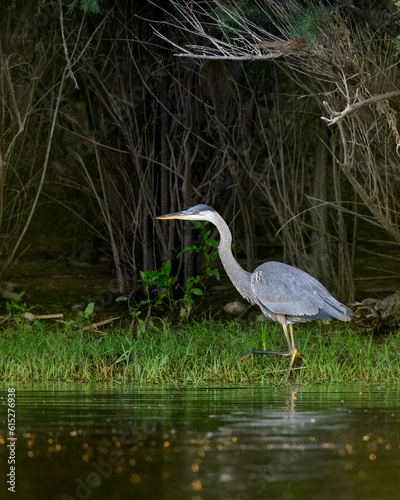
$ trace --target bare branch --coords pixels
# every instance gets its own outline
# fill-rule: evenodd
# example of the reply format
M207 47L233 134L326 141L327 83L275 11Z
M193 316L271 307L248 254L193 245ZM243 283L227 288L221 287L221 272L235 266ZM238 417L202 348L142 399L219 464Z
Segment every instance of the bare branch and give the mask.
M64 51L65 56L67 65L68 72L67 77L71 77L74 82L76 90L77 88L78 90L79 86L72 70L72 64L68 53L68 49L66 43L65 35L64 30L63 9L63 1L59 0L60 23L62 39Z
M335 112L331 110L327 102L322 102L331 114L336 116L333 118L321 117L321 119L325 121L330 126L336 123L350 113L358 108L372 104L385 99L389 99L393 97L400 96L400 90L389 92L371 97L371 98L356 102L352 104L348 104L344 110L340 112Z
M8 258L6 263L3 267L2 272L4 272L13 260L20 245L28 229L37 206L40 196L42 192L46 175L48 169L51 149L53 142L55 128L58 116L58 111L62 97L62 93L64 86L67 67L65 68L59 84L59 91L55 103L54 111L49 134L44 162L40 179L34 199L31 206L30 211L25 224Z
M230 55L226 56L214 55L214 56L202 54L195 54L189 52L185 54L174 54L175 56L182 57L186 57L194 59L209 60L221 60L240 61L244 61L266 60L273 59L278 57L282 54L274 54L258 55L260 56L254 55L240 56Z
M281 32L281 38L248 19L237 5L229 7L215 0L209 1L206 8L200 5L183 3L177 0L169 0L176 15L169 13L171 20L163 23L164 25L175 29L189 37L204 40L204 45L177 43L153 27L155 34L163 40L175 47L178 51L175 56L204 60L230 60L235 61L270 60L285 55L301 52L307 47L307 43L302 39L296 38L292 28L288 25L277 26L268 9L279 10L274 2L267 0L264 5L258 4L259 11ZM216 10L231 21L226 23ZM229 33L229 38L224 38L224 32ZM219 33L222 37L216 38L214 33Z

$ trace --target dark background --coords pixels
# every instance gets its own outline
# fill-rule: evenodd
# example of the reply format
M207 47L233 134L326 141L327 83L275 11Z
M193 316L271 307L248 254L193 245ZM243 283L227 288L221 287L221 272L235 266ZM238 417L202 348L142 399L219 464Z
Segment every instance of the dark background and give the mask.
M400 233L397 223L400 173L399 166L398 95L383 99L382 94L399 90L397 43L399 12L391 1L363 2L265 2L265 12L254 10L254 2L234 2L241 16L248 16L278 43L301 38L305 44L298 50L279 49L279 57L268 60L212 60L177 57L177 48L210 43L196 34L185 31L191 16L202 22L208 34L249 51L252 29L242 41L210 22L209 14L235 26L212 2L180 2L184 15L170 1L158 6L144 1L101 1L99 14L86 13L78 6L70 12L66 3L31 1L1 1L0 128L0 233L1 271L4 282L15 280L33 294L41 289L37 279L53 279L55 289L69 276L68 293L81 286L91 293L115 296L132 292L140 296L140 270L157 269L170 258L181 283L201 271L202 259L195 254L176 259L177 253L200 238L189 223L155 221L155 216L203 203L211 205L227 220L234 235L236 257L248 271L267 259L277 259L304 269L324 283L337 296L348 303L367 296L382 297L397 289ZM326 122L354 103L361 103L337 123ZM280 18L271 6L281 6Z

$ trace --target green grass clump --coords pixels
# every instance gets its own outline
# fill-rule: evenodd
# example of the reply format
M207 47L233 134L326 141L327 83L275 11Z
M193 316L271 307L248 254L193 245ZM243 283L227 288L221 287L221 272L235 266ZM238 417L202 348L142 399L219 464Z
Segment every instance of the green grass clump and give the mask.
M49 327L38 321L31 325L20 323L9 327L0 333L0 377L7 380L33 380L37 381L56 380L107 381L115 380L151 383L278 383L287 381L286 370L289 362L288 358L279 356L256 356L254 369L251 361L235 364L236 358L248 350L255 349L283 350L287 347L281 327L275 324L253 325L242 325L233 321L225 323L204 318L200 321L175 327L164 323L159 327L148 327L144 334L136 338L130 330L108 330L102 335L68 323ZM347 325L336 323L329 324L313 323L307 326L296 325L295 332L296 343L301 355L296 361L289 379L304 383L333 382L398 382L400 374L400 365L397 349L400 339L399 331L377 337L363 335L349 329Z

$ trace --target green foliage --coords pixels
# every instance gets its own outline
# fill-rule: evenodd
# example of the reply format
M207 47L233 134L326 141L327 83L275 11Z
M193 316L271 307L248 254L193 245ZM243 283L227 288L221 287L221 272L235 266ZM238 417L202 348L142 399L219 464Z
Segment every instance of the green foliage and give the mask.
M114 380L151 383L188 383L193 384L244 383L287 384L286 370L289 358L281 356L255 356L254 369L250 360L236 365L235 360L246 351L263 347L280 350L287 348L281 325L266 323L261 330L259 325L245 325L232 321L224 323L205 318L199 322L183 323L173 329L166 321L158 329L153 325L147 325L146 335L134 337L126 330L108 330L101 337L62 323L49 325L38 321L30 325L12 323L0 332L0 377L6 380L54 380L107 381ZM333 323L327 328L318 323L307 325L296 325L296 344L301 353L289 378L289 382L308 383L332 382L397 383L400 377L400 361L397 353L400 340L400 332L394 330L391 334L380 336L362 335L339 323Z
M213 277L219 280L220 276L218 269L213 267L213 264L218 255L218 243L211 235L213 230L208 228L208 222L193 221L193 227L201 232L201 244L187 247L178 254L178 258L187 253L197 253L203 255L204 265L204 274L201 278L199 275L187 278L184 290L184 296L180 303L180 315L181 319L188 318L192 309L195 304L193 296L199 296L204 294L206 290L206 282L209 277ZM194 285L200 284L202 288Z
M152 287L158 287L164 290L159 294L157 299L153 304L156 310L163 310L164 299L167 299L170 304L173 298L173 287L178 278L175 276L171 276L171 261L169 260L159 270L153 271L148 270L146 271L140 271L141 279L146 291L147 296L147 300L150 300L150 291Z
M78 7L85 13L91 13L95 14L100 13L100 4L101 0L72 0L68 5L68 11L71 12L76 8Z
M395 49L396 55L399 55L400 53L400 35L398 35L393 41Z
M293 3L292 12L294 18L294 22L293 26L296 34L296 37L301 38L308 42L314 42L320 32L325 32L328 30L331 19L331 7L321 5L312 0L307 0L305 3L305 8L299 8L299 4Z
M202 237L200 246L196 245L191 246L184 249L176 256L179 258L185 253L201 253L204 259L205 269L204 268L205 276L214 277L218 280L221 278L218 269L211 267L218 255L218 242L211 236L212 232L212 229L207 229L208 225L208 222L193 221L194 228L200 230L201 235Z
M21 301L21 300L25 293L23 290L17 297L11 299L11 301L6 303L7 312L10 318L14 319L17 322L22 321L25 313L33 309L35 307L33 306L28 307L26 303Z
M233 3L232 7L228 13L222 9L217 9L217 13L219 20L219 26L225 39L229 40L235 37L235 33L233 30L241 29L245 21L248 29L248 22L252 23L268 30L271 28L270 18L266 11L268 7L261 9L257 3L252 0L240 0Z
M166 300L171 309L173 300L173 288L178 278L175 276L171 276L171 262L168 260L165 265L158 270L154 270L140 271L141 280L145 289L146 297L130 308L133 321L137 320L137 333L139 337L144 334L146 330L146 324L150 317L151 311L153 307L158 311L163 311ZM151 295L154 288L158 288L159 290L157 297L154 301ZM147 314L145 320L140 319L139 317L142 313L145 306L147 309ZM127 297L121 296L116 299L117 302L124 301L128 301Z
M194 286L200 282L201 278L197 275L196 277L190 277L186 280L185 284L184 295L183 299L180 301L180 319L187 319L189 316L192 309L195 304L194 297L192 296L200 296L204 293L202 289Z
M92 302L88 304L83 313L81 313L80 312L87 321L93 313L94 311L94 302L93 304Z
M137 320L138 324L137 329L137 335L140 336L144 334L146 330L146 322L138 317L142 314L142 309L144 306L148 306L148 312L147 317L149 317L151 310L151 299L145 299L147 300L142 300L138 303L132 306L130 310L133 322ZM116 302L128 301L128 297L124 296L121 296L115 299Z
M400 35L397 35L395 39L393 41L395 49L396 55L399 55L400 53ZM396 6L398 10L398 14L400 15L400 0L393 0L394 5Z
M65 326L66 331L70 332L74 332L81 331L83 327L87 327L90 323L91 316L93 315L94 311L95 304L91 301L86 307L84 311L79 311L76 317L66 320L68 321L63 322Z
M201 237L201 244L190 246L181 251L178 255L179 258L186 253L197 253L202 255L204 262L204 274L188 277L183 288L183 298L177 299L175 294L178 277L171 275L172 266L169 260L159 270L155 270L140 271L141 281L145 289L146 297L131 308L131 314L134 321L137 320L138 326L138 335L144 333L153 308L157 311L163 311L166 304L171 314L175 311L175 306L179 306L179 315L180 319L187 319L189 316L195 304L195 297L202 296L205 292L207 279L211 277L215 278L219 281L220 277L218 269L212 266L218 254L218 242L211 236L212 230L207 228L207 223L203 223L195 221L193 223L194 227L200 231ZM145 306L147 309L147 314L144 320L139 318ZM127 297L118 297L116 301L127 300ZM153 292L157 288L157 296L154 300Z
M137 321L137 335L140 336L144 334L153 308L157 311L162 311L166 302L171 310L173 306L173 288L178 278L175 276L171 276L171 262L168 260L164 266L157 270L140 271L141 281L145 289L146 297L131 307L131 314L133 322ZM157 299L152 299L152 292L154 288L158 289ZM146 318L144 320L139 317L142 313L145 306L147 310ZM116 298L116 302L127 301L128 297L123 296Z
M220 9L216 11L219 19L219 26L222 32L224 39L229 40L235 39L236 35L234 30L253 30L257 26L271 33L275 32L279 36L286 31L285 27L277 31L276 29L282 21L276 18L276 13L266 5L262 5L262 8L258 3L251 0L240 0L236 2L232 2L229 13ZM285 7L288 9L288 16L287 23L291 25L297 38L301 38L308 42L315 41L320 31L326 32L329 26L332 7L324 6L314 0L306 0L302 2L295 0L290 0Z
M160 270L153 271L149 270L145 271L140 271L141 280L145 289L147 298L141 301L131 309L132 318L138 320L138 325L137 332L139 336L144 334L146 330L146 323L150 317L152 306L158 311L162 311L164 307L165 301L167 301L171 309L173 298L173 288L178 278L175 276L171 276L171 262L168 260L165 265L160 268ZM151 297L151 290L155 287L161 289L158 294L157 298L153 301ZM147 315L145 320L139 319L143 306L147 306Z

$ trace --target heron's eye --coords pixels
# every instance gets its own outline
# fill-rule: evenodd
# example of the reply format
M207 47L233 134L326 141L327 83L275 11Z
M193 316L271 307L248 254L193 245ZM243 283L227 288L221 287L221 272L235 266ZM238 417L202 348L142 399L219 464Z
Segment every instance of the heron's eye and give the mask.
M198 210L196 210L196 213L200 213L200 211Z

